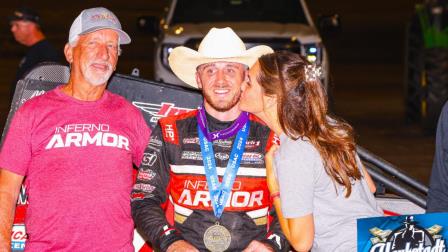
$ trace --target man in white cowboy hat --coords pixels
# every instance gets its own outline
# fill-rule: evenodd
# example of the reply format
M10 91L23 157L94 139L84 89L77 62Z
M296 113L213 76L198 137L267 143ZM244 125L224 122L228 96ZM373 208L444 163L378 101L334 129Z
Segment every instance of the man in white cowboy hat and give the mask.
M288 244L281 230L272 208L266 181L264 154L274 141L274 135L260 120L238 108L242 82L248 81L247 70L261 55L273 52L268 46L258 46L247 50L244 44L231 28L218 29L213 27L200 43L198 51L183 47L178 47L173 50L169 58L169 63L174 73L182 80L193 87L201 89L204 97L203 105L199 109L177 116L162 118L153 132L145 153L146 161L142 162L132 194L132 210L134 221L139 229L147 236L154 247L163 251L282 251L288 250ZM174 209L172 215L164 213L171 205Z
M25 249L29 251L135 251L132 242L134 226L129 203L129 196L133 183L133 163L138 166L142 160L143 152L149 138L150 131L140 111L122 97L105 90L109 78L115 69L118 60L120 44L130 44L130 37L122 30L119 20L112 12L101 7L84 10L75 20L70 29L69 38L64 50L65 56L71 67L69 82L53 90L27 101L15 114L0 153L0 227L0 251L9 251L11 247L11 230L18 194L25 176L29 203L25 223L28 238Z

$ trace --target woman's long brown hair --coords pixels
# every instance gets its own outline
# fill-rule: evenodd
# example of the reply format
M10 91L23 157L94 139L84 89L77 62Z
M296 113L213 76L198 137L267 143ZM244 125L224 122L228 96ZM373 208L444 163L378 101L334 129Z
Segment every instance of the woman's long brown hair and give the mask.
M306 81L305 72L305 67L311 64L302 56L291 52L281 51L262 56L258 60L261 70L256 79L263 88L266 95L273 95L277 97L277 107L280 125L287 136L295 140L306 137L320 153L326 171L335 182L346 188L346 197L350 196L352 189L351 180L357 180L361 178L361 173L357 167L353 129L349 124L328 115L328 105L326 92L318 78L310 81Z

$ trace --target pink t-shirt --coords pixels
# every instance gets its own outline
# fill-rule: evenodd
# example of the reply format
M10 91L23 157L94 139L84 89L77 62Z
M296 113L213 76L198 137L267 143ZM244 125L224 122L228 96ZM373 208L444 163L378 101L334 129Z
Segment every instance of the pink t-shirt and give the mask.
M106 91L100 100L92 102L85 102L66 95L58 88L28 101L16 112L0 154L0 167L25 176L29 203L25 223L29 237L26 246L26 251L133 251L133 223L130 211L130 193L132 189L132 163L138 166L141 161L144 149L149 139L150 130L142 117L141 112L122 97Z

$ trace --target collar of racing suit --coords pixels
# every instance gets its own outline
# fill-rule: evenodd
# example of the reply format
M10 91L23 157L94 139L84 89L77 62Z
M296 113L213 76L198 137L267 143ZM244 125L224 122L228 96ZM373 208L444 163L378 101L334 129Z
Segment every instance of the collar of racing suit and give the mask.
M210 132L217 131L225 129L229 127L233 124L234 121L221 121L217 119L212 116L205 110L206 114L207 125L209 133Z

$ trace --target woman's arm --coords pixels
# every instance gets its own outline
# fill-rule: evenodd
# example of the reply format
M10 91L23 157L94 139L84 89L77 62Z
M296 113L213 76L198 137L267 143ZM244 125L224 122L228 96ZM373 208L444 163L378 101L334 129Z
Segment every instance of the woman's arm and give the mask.
M310 250L313 244L314 234L314 226L313 215L311 214L302 217L294 218L284 218L281 209L281 202L279 197L276 197L273 201L280 224L283 232L293 248L299 252L306 252Z
M376 188L375 184L373 180L369 174L367 170L361 161L359 161L359 162L362 167L364 175L365 178L371 192L374 193L376 192Z
M313 215L309 214L305 216L296 218L284 218L281 208L281 201L278 192L279 192L279 188L275 173L273 160L273 156L278 147L277 145L273 145L270 150L266 154L265 159L266 163L267 181L269 190L271 194L273 203L280 223L281 228L290 243L294 248L297 252L305 251L309 251L312 247L314 235L314 226Z

